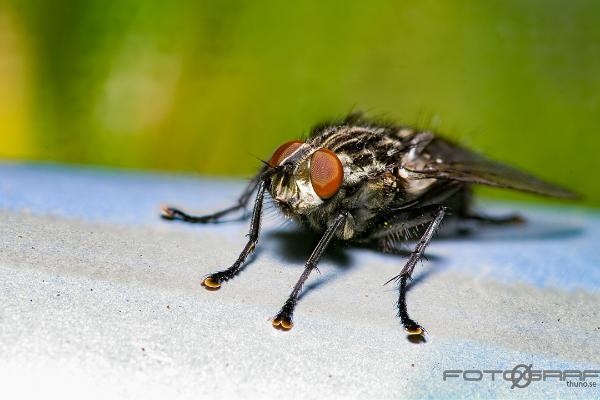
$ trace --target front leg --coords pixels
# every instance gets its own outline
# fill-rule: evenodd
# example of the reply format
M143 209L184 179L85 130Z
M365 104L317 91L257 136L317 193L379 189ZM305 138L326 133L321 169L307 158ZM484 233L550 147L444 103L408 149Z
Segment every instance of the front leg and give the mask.
M250 228L248 235L248 241L238 258L232 266L227 269L210 274L203 281L203 285L208 289L216 289L220 288L222 282L229 280L238 273L248 256L254 251L259 238L261 220L264 194L268 181L261 179L258 188L251 219Z
M335 233L345 221L348 213L344 211L337 216L333 223L326 231L320 240L305 264L305 268L299 279L295 285L291 293L281 309L274 318L272 323L275 328L281 328L285 330L290 330L293 326L293 313L298 300L299 295L305 282L313 269L315 269L320 259Z
M161 215L163 219L170 220L179 220L192 223L208 223L219 222L223 216L244 208L246 207L253 193L257 188L262 177L268 167L264 166L260 171L248 184L241 196L238 199L236 204L223 210L219 211L215 213L202 216L197 216L191 215L177 208L165 206L161 207Z

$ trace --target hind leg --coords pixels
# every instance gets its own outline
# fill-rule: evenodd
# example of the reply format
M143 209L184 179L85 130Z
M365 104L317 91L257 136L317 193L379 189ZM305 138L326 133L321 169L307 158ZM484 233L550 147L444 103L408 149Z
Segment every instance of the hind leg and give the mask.
M464 221L472 221L480 224L489 225L508 225L517 224L525 222L525 219L518 214L511 214L503 216L490 216L473 210L473 198L472 189L469 187L465 187L451 197L446 203L450 209L454 211L455 216Z

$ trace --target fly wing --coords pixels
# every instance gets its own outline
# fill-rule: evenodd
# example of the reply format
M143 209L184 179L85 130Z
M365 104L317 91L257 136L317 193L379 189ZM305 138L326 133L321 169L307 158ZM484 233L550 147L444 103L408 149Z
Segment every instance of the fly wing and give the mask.
M511 189L547 196L569 199L574 199L580 196L569 190L542 180L505 164L488 159L483 156L464 148L445 139L433 138L413 162L408 162L405 168L411 172L411 178L432 178L445 179Z

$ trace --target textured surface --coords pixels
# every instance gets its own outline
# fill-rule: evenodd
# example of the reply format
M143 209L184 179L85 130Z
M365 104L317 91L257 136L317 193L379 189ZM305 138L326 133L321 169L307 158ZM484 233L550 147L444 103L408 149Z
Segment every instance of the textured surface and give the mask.
M408 301L413 316L429 330L426 343L411 343L394 317L395 288L381 285L399 271L404 259L338 245L329 252L320 267L321 273L310 277L307 291L297 310L294 330L285 333L273 329L269 321L287 296L317 238L282 224L282 220L269 211L259 250L243 273L216 292L208 292L199 285L202 275L229 265L244 244L247 222L200 226L160 221L157 209L161 201L201 211L214 210L233 200L244 184L179 176L153 175L48 166L0 164L0 394L57 398L99 397L190 398L224 398L234 395L245 398L332 398L469 397L599 397L600 388L569 388L564 381L532 382L526 389L510 389L511 382L485 380L481 382L443 381L442 374L445 369L509 369L518 364L533 364L533 369L600 368L600 214L573 208L537 208L508 204L487 204L484 209L499 213L520 209L530 222L523 226L481 231L476 237L436 240L429 249L430 261L418 267Z

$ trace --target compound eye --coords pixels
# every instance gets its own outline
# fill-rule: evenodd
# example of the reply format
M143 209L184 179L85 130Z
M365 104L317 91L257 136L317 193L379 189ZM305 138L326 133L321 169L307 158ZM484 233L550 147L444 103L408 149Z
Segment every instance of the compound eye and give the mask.
M296 140L292 140L294 141L289 141L283 144L276 149L268 163L270 167L274 168L280 164L283 160L289 156L301 146L304 142Z
M317 194L322 199L327 199L335 195L340 188L343 180L343 167L339 159L333 151L323 148L312 154L310 165L310 177L313 188Z

